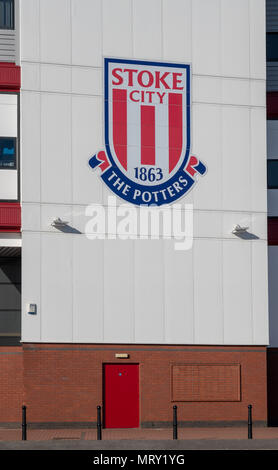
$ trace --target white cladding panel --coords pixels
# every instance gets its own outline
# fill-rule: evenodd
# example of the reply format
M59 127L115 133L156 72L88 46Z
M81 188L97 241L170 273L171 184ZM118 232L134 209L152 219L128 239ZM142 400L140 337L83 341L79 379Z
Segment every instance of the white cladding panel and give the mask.
M23 236L23 341L190 344L268 344L266 208L266 165L264 7L263 0L109 0L25 0L21 2L22 68L22 170ZM192 63L192 153L198 155L208 168L207 173L180 203L194 205L194 239L192 248L185 251L174 250L177 240L162 237L158 240L113 240L114 228L103 227L103 239L91 240L83 234L90 217L85 215L87 205L93 203L104 209L111 194L99 177L98 169L95 173L88 166L88 158L104 146L103 124L102 56ZM245 240L230 233L237 223L249 227L250 235ZM67 230L58 230L50 225L57 216L70 223ZM27 315L26 303L38 303L38 316Z
M0 137L18 137L18 98L16 94L10 94L0 93ZM18 200L18 170L5 168L5 169L0 170L0 200Z
M10 170L4 169L6 170L0 170L0 200L17 200L18 194L18 177L17 170Z

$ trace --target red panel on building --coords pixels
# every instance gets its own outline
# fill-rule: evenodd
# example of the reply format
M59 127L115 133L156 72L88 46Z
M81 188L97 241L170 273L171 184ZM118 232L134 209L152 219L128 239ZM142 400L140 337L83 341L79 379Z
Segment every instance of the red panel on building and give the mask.
M278 245L278 217L268 217L268 245Z
M104 422L106 428L134 428L139 427L139 364L106 364L104 367Z
M1 203L0 206L0 232L20 232L21 228L21 207L19 203Z
M21 81L21 71L20 67L13 63L5 62L0 62L0 87L1 91L9 91L18 92L20 91Z
M267 119L278 119L278 92L268 92L267 95Z

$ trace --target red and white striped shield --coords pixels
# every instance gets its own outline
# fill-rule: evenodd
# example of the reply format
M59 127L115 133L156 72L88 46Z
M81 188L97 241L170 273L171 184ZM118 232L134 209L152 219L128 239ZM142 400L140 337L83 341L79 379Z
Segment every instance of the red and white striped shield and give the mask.
M105 140L108 156L127 178L135 183L147 186L154 186L163 184L170 180L180 168L185 166L189 156L190 146L190 66L166 63L112 59L106 62L105 73Z

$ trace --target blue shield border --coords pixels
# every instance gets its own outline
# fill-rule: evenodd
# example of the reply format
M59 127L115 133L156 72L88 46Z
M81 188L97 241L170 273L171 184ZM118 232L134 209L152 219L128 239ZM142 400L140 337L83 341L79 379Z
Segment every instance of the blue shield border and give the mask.
M121 58L104 58L104 113L105 143L106 153L110 166L103 171L101 178L114 194L135 205L154 205L159 206L165 204L170 204L185 195L191 189L195 182L194 175L196 173L203 175L206 173L206 166L195 157L189 157L190 153L191 139L191 65L187 64L133 60ZM109 82L108 71L109 63L122 64L130 64L162 66L172 68L181 68L186 69L187 87L186 91L187 105L186 116L187 114L187 139L186 150L184 158L172 177L161 185L157 185L149 186L136 183L126 177L114 160L110 149L109 140ZM113 183L113 177L119 178L124 185L130 189L126 192L119 192ZM181 182L183 186L182 190L172 195L169 190L172 184L177 181ZM89 165L94 169L102 163L95 154L89 161ZM147 202L144 201L143 193L151 193L151 199ZM141 191L140 197L136 198L133 197L136 190ZM196 159L192 167L191 163L191 158ZM167 188L169 193L165 198L165 192L167 195Z

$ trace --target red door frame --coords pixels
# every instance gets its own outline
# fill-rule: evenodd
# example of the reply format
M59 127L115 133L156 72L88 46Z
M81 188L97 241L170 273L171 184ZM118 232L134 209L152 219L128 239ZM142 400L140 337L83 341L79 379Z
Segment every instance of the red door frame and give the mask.
M103 406L103 411L102 415L103 421L103 427L107 429L105 417L106 408L105 410L106 405L105 390L106 385L105 382L105 374L106 366L120 366L118 367L124 366L122 367L131 366L137 366L138 380L138 422L136 426L133 427L135 428L139 428L140 426L140 416L141 406L140 385L140 364L138 363L130 363L122 362L114 363L116 362L111 363L107 362L108 363L103 363L102 368L102 384ZM123 429L128 428L130 427L123 427ZM110 430L113 427L109 427Z

